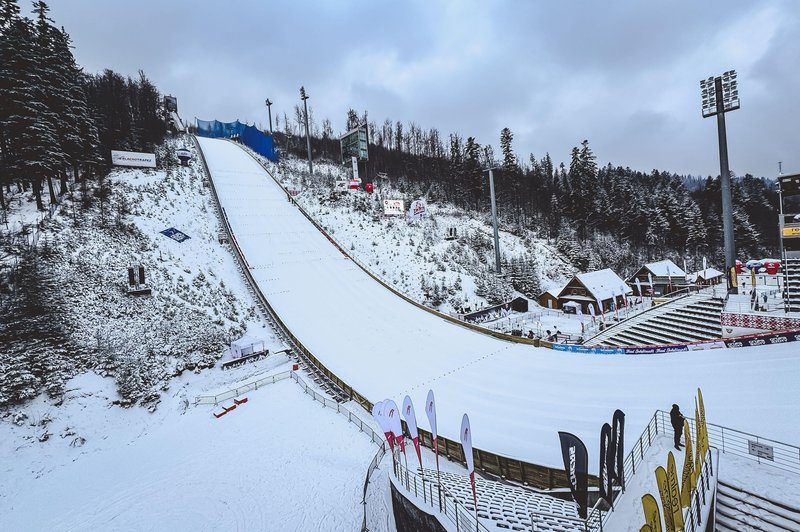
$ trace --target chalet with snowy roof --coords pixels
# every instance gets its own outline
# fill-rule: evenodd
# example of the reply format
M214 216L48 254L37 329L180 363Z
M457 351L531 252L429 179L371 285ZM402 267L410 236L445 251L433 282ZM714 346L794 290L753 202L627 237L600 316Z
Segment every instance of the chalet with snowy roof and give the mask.
M561 290L562 289L557 288L553 288L543 292L538 296L537 300L539 305L544 308L555 309L559 308L558 300L558 296Z
M687 276L687 280L692 284L705 286L721 284L725 279L725 274L722 272L713 268L707 268L696 272L692 273Z
M632 287L637 296L640 295L635 287L637 278L645 295L654 295L649 293L650 283L652 277L652 286L655 296L664 295L686 285L686 273L672 261L668 259L652 263L646 264L634 273L628 280L629 285Z
M625 296L633 292L625 281L610 269L604 269L598 271L576 274L558 294L559 307L563 308L566 303L577 303L585 314L589 314L589 304L595 304L595 310L608 311L612 309L612 301L615 301L617 308L623 305Z

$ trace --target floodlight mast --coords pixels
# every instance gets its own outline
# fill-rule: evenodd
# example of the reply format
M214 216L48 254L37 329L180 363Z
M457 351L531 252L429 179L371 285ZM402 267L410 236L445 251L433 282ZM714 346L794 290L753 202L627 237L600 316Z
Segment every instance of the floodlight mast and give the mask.
M265 101L266 107L267 105L268 111L269 121L270 135L273 135L273 131L271 113L271 106L273 103L268 97Z
M308 156L309 172L311 174L313 174L313 170L312 157L310 136L309 129L309 122L308 115L307 100L309 97L306 93L303 85L300 89L301 99L304 104L304 112L307 147Z
M738 293L735 263L735 248L731 193L730 173L728 159L726 128L724 114L729 111L739 109L738 89L735 70L726 71L722 76L712 77L701 81L702 113L704 118L717 115L720 165L720 180L722 200L722 210L726 276L728 283L728 292L732 294Z

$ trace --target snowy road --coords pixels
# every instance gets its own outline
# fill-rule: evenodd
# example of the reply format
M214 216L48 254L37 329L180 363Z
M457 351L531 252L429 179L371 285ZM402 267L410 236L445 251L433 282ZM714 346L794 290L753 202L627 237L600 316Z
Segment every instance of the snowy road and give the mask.
M506 342L451 324L398 298L364 273L316 230L254 159L232 142L200 138L200 142L222 204L259 287L292 332L333 372L373 402L389 397L399 402L407 392L418 406L423 404L429 387L436 392L440 434L457 442L462 413L470 414L474 446L534 463L560 467L561 461L557 430L570 431L581 437L590 449L590 468L596 471L595 451L602 423L611 421L613 410L620 407L627 415L626 444L636 440L657 408L668 410L672 403L679 403L687 415L694 415L691 405L697 385L703 389L708 421L795 444L800 442L800 395L795 392L800 376L800 347L792 344L754 348L645 356L577 355ZM428 429L426 417L417 415L421 427Z

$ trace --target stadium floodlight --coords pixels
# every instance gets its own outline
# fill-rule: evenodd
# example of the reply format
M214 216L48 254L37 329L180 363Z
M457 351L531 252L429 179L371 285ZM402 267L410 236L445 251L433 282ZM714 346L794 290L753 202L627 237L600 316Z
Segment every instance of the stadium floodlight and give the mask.
M724 114L740 108L738 89L737 74L735 70L725 71L721 76L713 76L700 81L702 109L702 116L706 118L717 116L720 164L720 178L722 201L722 213L726 273L729 293L738 293L735 269L735 248L732 209L730 178L725 121Z
M304 103L305 119L305 128L306 132L307 146L309 169L309 173L313 175L313 170L312 157L309 127L307 100L309 97L306 92L304 86L301 86L300 91L301 99Z
M268 110L269 121L270 135L274 134L273 133L272 121L271 116L271 106L273 103L268 97L265 101L265 105L267 106Z

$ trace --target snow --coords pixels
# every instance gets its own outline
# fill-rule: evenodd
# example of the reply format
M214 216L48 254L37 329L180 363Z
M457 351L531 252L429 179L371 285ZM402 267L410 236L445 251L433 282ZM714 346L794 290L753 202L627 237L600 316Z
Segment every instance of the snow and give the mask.
M615 273L610 269L603 269L596 271L576 274L577 278L587 289L592 295L596 301L604 301L615 296L622 296L622 290L625 294L632 293L632 289ZM576 299L579 296L568 296L572 299Z
M469 412L475 447L531 462L557 467L562 467L557 430L573 432L591 445L596 440L601 426L617 407L626 412L628 447L644 428L655 410L679 402L690 402L698 386L703 389L709 420L783 441L800 441L800 425L782 422L796 414L800 401L794 390L800 374L800 359L793 344L647 356L604 355L596 356L557 352L495 339L445 321L408 303L374 281L316 230L254 159L232 142L199 138L222 203L257 284L289 328L324 365L373 402L410 395L416 404L423 404L429 388L436 390L440 434L457 442L461 415ZM427 429L426 419L419 419L421 427ZM590 467L596 469L596 460L590 457Z
M655 276L660 277L685 278L686 273L673 262L668 259L652 263L645 264L645 268L649 270Z
M233 529L355 530L361 525L361 493L366 468L377 447L336 412L310 400L292 380L285 380L249 393L247 403L217 420L210 414L217 409L211 406L169 411L156 420L140 409L108 409L108 399L113 393L113 382L88 373L69 382L77 393L66 396L64 405L53 412L51 426L68 424L72 432L89 436L84 447L70 447L67 440L54 437L44 444L32 443L15 450L6 442L2 445L4 481L0 486L0 530L121 530L162 529L185 530ZM22 432L28 427L13 427L12 432Z

